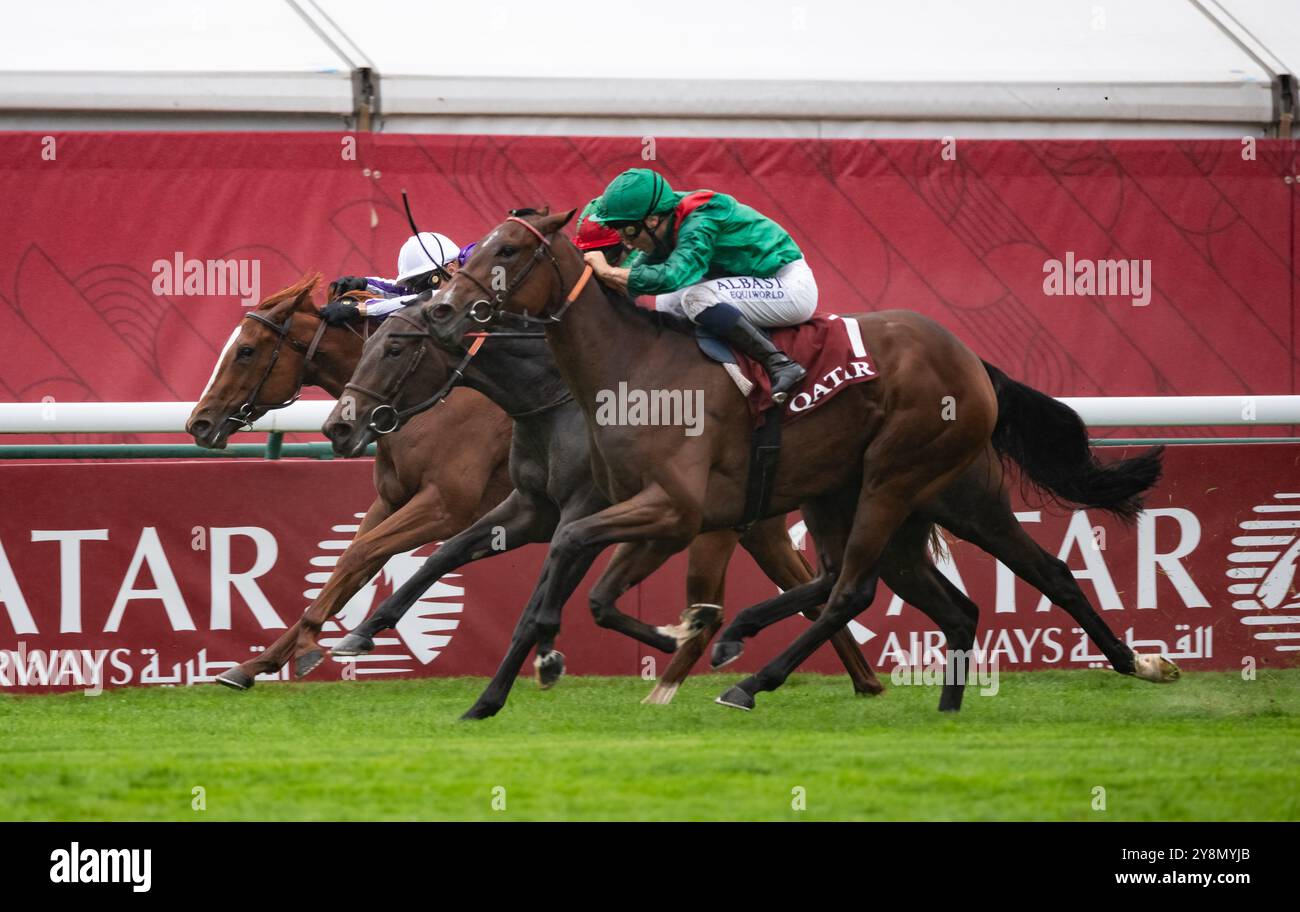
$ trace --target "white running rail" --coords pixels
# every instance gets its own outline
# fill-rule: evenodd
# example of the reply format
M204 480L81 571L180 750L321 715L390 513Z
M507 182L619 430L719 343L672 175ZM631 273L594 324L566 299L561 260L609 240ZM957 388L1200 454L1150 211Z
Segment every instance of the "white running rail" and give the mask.
M1064 397L1060 400L1080 413L1086 423L1091 427L1270 426L1300 424L1300 395L1257 396L1111 397ZM195 403L186 402L39 402L35 403L0 403L0 434L114 433L119 434L160 433L181 433ZM269 413L252 427L254 431L318 433L335 402L331 401L300 401L287 408Z

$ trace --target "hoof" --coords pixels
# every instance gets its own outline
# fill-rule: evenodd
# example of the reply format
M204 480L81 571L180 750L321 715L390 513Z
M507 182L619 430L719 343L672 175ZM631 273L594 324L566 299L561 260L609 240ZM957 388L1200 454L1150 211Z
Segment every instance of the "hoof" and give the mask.
M254 677L236 667L228 670L216 677L215 682L228 688L239 691L246 691L252 688L255 683Z
M374 650L375 646L373 638L353 632L346 635L338 644L331 648L331 655L339 657L350 657L368 654Z
M641 701L643 705L667 705L671 703L680 685L681 684L659 684Z
M878 696L883 694L886 690L883 684L877 678L860 685L854 684L854 691L856 696Z
M563 654L557 650L553 650L545 655L535 658L534 662L535 676L539 689L545 690L554 686L564 674L565 668L565 663Z
M711 666L715 669L720 668L734 661L740 657L744 650L743 643L738 641L720 640L713 645L711 657Z
M318 667L324 660L324 653L319 649L314 649L295 658L295 677L300 679L305 677Z
M476 721L492 717L499 711L500 707L485 703L477 703L460 717L462 721Z
M1134 675L1139 678L1156 683L1170 683L1179 679L1180 671L1176 665L1162 656L1153 654L1134 655Z
M730 688L714 701L718 704L747 711L753 710L755 703L753 696L742 689L738 685Z

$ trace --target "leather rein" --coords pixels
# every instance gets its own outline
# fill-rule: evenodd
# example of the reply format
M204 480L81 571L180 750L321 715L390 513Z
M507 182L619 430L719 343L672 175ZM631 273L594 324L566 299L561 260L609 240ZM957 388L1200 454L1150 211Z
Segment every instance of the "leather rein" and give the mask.
M380 402L372 409L368 428L379 436L395 432L409 417L443 402L463 379L470 362L489 337L544 338L543 332L482 332L465 334L475 339L441 387L425 400L403 409L398 409L394 403L404 384L415 372L429 346L438 344L426 319L423 324L400 312L393 312L386 319L400 321L412 327L411 331L391 332L391 337L418 338L422 340L396 380L380 393L353 382L345 383L345 390L352 389ZM521 271L500 291L494 292L472 275L463 271L456 273L456 278L464 277L482 290L487 297L473 302L467 310L471 319L480 324L489 323L506 313L526 324L545 325L557 323L581 293L593 272L589 264L567 295L559 310L543 319L504 311L505 304L543 259L547 257L563 287L563 275L551 249L551 240L520 217L512 216L506 221L520 223L539 239L540 243ZM553 403L521 413L508 415L513 419L527 417L548 411L573 400L572 392L567 392Z

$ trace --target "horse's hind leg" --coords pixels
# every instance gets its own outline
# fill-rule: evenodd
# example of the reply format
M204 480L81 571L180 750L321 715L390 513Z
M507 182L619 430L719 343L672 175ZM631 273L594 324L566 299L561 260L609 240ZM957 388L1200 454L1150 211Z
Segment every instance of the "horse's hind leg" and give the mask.
M918 503L928 499L955 479L970 458L961 459L962 447L932 447L935 453L945 453L947 466L903 461L901 454L908 442L885 437L897 451L877 453L871 446L864 455L864 479L843 553L843 562L823 614L785 650L759 672L726 691L717 701L725 705L752 710L756 692L777 689L789 675L836 631L869 606L875 595L881 558L895 531L906 521Z
M984 467L967 471L962 480L926 504L926 512L946 528L992 555L1073 617L1119 673L1159 682L1176 680L1180 674L1177 667L1160 655L1137 656L1109 627L1093 608L1066 564L1043 549L1025 531L1015 516L1003 485L1000 467Z
M698 536L690 545L687 578L687 607L677 625L658 629L677 640L677 646L668 665L653 690L642 702L646 704L669 704L722 623L726 568L740 535L735 531L724 530Z
M957 589L934 565L926 551L932 524L914 513L894 535L881 558L881 579L895 594L930 617L944 633L947 645L946 672L939 703L939 711L958 711L961 706L969 657L973 651L978 613L978 607Z

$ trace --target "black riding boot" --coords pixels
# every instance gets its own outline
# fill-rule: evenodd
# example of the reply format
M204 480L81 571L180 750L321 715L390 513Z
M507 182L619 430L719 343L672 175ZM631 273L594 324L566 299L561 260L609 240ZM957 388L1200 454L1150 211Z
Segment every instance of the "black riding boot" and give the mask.
M769 338L742 316L727 334L725 340L748 356L760 362L764 367L771 380L773 399L777 404L783 404L787 399L791 390L806 376L806 370L774 345Z

